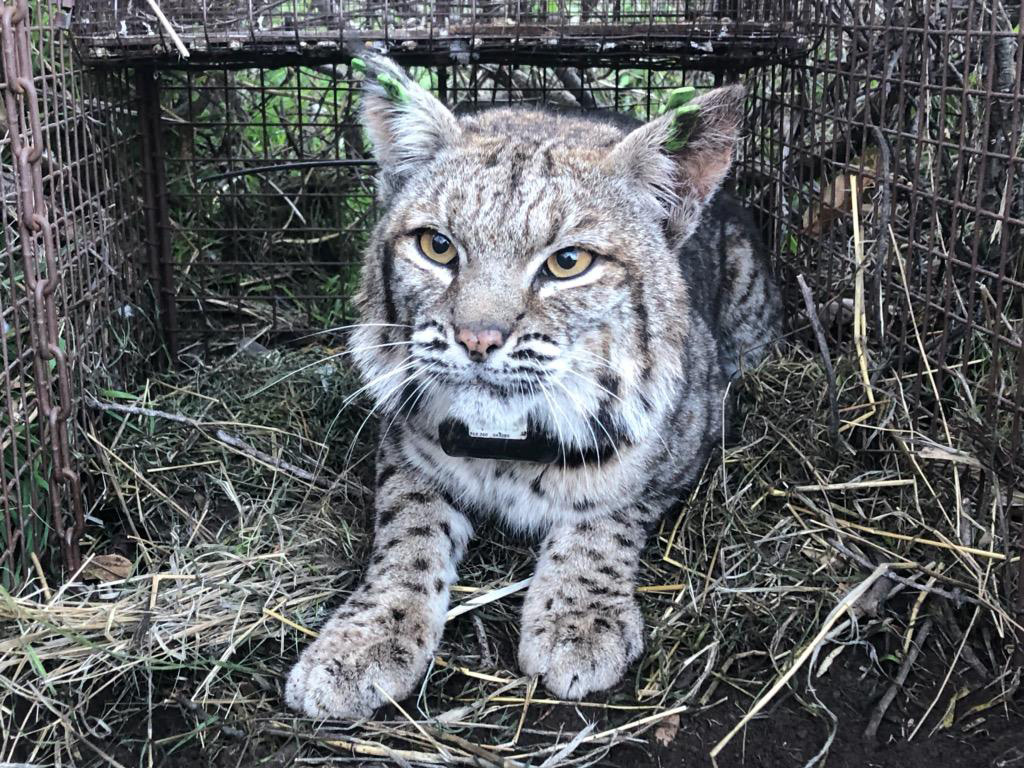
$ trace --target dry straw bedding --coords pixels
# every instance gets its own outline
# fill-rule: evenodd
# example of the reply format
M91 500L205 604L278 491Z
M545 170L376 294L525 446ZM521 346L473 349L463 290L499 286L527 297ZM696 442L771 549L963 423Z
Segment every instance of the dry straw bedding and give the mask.
M137 393L95 392L90 478L102 492L93 509L84 571L62 585L48 584L41 571L18 595L0 594L0 759L62 765L146 763L170 752L200 748L211 762L227 765L347 762L366 764L584 765L598 761L626 739L647 748L658 725L734 698L751 713L789 684L805 690L810 700L838 657L905 683L927 636L924 653L940 656L943 670L971 666L1004 692L1016 686L1008 654L1016 627L1007 590L1018 563L1007 539L1010 511L1023 497L981 470L978 460L957 444L954 418L927 437L914 428L900 375L865 380L855 357L834 360L839 433L836 441L828 428L829 397L825 371L815 355L796 347L779 354L735 385L733 426L700 483L661 525L644 556L640 595L650 634L646 655L622 687L579 704L558 702L516 670L515 653L520 596L532 567L531 545L490 527L482 530L453 593L452 614L439 655L416 697L363 724L316 723L293 717L281 708L281 676L333 606L357 581L370 541L372 435L379 427L364 401L347 397L355 385L344 358L320 346L273 352L254 344L215 360L188 356L185 368L151 378ZM188 715L187 726L170 735L159 732L159 711L170 706ZM955 691L949 683L923 704L943 712Z

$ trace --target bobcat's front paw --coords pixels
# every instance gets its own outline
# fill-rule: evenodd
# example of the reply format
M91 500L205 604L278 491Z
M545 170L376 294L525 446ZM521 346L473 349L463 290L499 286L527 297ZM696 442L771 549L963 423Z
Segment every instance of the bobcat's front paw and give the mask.
M386 694L396 700L404 698L412 691L426 670L434 647L425 631L398 633L392 622L378 615L378 611L366 611L367 615L356 614L350 617L329 622L317 640L304 650L288 677L285 694L286 703L293 709L316 718L358 719L368 717L387 700Z
M542 675L545 687L558 697L565 699L579 699L591 692L610 688L620 680L628 667L641 653L643 646L643 619L636 601L631 596L585 610L577 610L559 600L547 599L542 606L529 600L523 618L522 634L519 649L520 670L529 675Z

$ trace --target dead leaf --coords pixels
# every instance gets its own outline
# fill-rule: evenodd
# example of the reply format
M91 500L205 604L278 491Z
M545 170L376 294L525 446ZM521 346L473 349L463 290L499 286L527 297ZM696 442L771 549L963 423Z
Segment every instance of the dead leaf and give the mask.
M931 445L920 448L916 454L923 459L961 463L976 468L982 468L981 462L974 457L962 451L952 448L936 445Z
M674 714L663 719L656 728L654 736L656 741L666 748L672 742L678 733L680 722L680 718L679 714Z
M848 209L848 195L847 190L848 180L845 175L839 175L828 185L822 191L821 200L805 212L803 223L803 230L810 235L819 235L826 231L832 222L843 215L844 211Z
M962 686L950 699L947 708L938 726L938 729L946 729L951 727L954 723L957 702L971 693L971 689L967 686Z
M818 236L826 232L832 223L850 212L852 203L849 173L840 173L828 184L822 179L823 186L821 192L820 200L805 211L802 223L805 234ZM871 212L872 204L865 192L874 188L879 174L880 154L877 147L870 146L860 155L850 160L849 167L857 169L858 191L861 198L861 216Z
M81 577L85 580L96 580L106 583L126 579L131 575L133 568L133 562L120 554L95 555L82 570Z

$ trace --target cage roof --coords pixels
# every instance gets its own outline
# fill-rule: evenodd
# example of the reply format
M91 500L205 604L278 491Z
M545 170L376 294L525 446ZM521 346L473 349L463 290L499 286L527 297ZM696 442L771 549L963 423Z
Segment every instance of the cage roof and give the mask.
M88 60L169 65L226 63L259 64L282 59L339 60L370 44L412 64L472 63L545 63L582 66L640 64L653 67L737 68L790 58L806 51L811 43L816 4L813 0L779 0L754 3L716 0L435 0L400 2L383 0L115 0L77 0L72 25L81 55Z

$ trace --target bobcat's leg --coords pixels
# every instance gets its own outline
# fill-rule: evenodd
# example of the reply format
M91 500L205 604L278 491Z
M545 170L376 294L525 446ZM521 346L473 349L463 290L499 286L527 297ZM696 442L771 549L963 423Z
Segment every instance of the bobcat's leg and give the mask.
M546 537L524 605L519 653L520 668L527 674L543 676L544 685L559 698L578 699L592 691L606 689L616 684L643 649L643 621L634 593L640 554L646 536L643 524L617 512L611 516L555 527Z
M428 667L441 638L449 601L449 588L456 578L456 567L473 532L468 519L443 500L411 470L389 463L385 457L378 460L377 515L373 553L361 586L339 607L292 669L286 685L286 702L294 709L314 717L353 718L367 717L390 696L398 701L411 693Z

